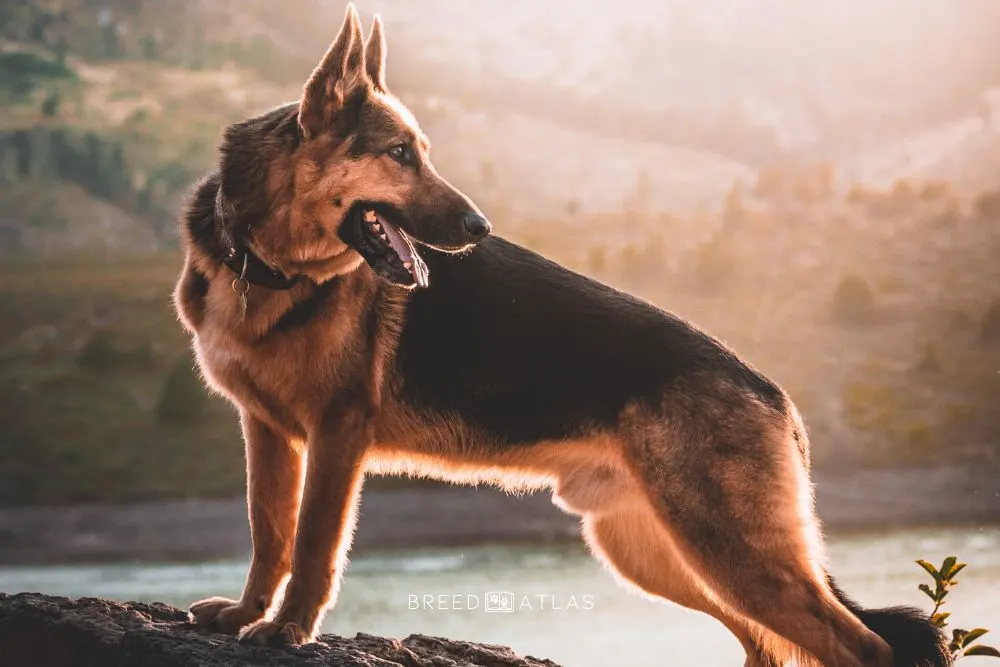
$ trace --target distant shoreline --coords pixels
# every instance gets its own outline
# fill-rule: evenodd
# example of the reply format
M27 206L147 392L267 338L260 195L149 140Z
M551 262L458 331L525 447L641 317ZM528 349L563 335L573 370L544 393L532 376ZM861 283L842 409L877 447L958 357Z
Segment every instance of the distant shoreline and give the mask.
M247 557L250 544L244 499L178 499L125 504L0 508L0 565L78 564L92 562L133 562L196 561ZM514 498L488 488L445 487L422 489L371 490L364 496L355 550L397 549L490 543L551 543L578 540L578 520L554 508L547 493ZM816 473L817 509L827 531L871 530L959 523L1000 525L1000 474L993 468L950 467L925 469L867 469Z

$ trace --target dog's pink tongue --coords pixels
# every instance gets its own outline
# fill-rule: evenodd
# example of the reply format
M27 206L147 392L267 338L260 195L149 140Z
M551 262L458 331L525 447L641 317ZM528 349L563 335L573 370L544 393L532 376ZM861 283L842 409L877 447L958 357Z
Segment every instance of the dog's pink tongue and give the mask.
M392 225L382 220L382 226L392 248L400 258L406 268L420 287L428 287L428 272L425 264L410 241Z

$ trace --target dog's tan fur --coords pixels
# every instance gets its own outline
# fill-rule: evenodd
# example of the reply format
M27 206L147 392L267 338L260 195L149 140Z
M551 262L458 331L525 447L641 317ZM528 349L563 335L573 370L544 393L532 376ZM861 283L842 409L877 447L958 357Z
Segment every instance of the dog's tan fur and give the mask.
M769 402L722 376L664 389L655 399L632 400L613 426L596 426L584 435L500 448L494 436L459 416L422 410L400 399L393 358L407 313L407 292L388 288L336 233L355 201L380 201L404 208L416 198L429 201L454 192L429 166L429 145L412 116L387 92L384 75L385 48L378 20L365 46L353 7L339 36L307 84L298 111L303 145L270 159L262 223L250 227L249 249L268 264L304 278L288 290L249 289L245 311L233 287L234 274L185 227L186 262L174 296L179 314L193 338L198 362L209 385L238 406L246 447L249 516L253 541L252 563L240 601L212 598L191 605L193 620L253 641L301 644L314 638L323 612L334 601L351 537L364 474L410 474L467 483L490 482L515 491L550 487L561 508L581 516L586 540L596 557L622 580L653 597L672 601L718 618L747 648L747 665L766 667L791 658L833 666L892 666L892 650L838 599L827 584L812 497L805 430L796 410L782 392ZM426 164L419 175L401 170L382 154L352 154L341 126L344 105L358 87L366 88L366 99L394 119L391 131L408 135ZM210 185L218 200L216 215L223 221L245 215L250 195L240 198L239 182ZM287 579L287 587L276 610L277 595Z

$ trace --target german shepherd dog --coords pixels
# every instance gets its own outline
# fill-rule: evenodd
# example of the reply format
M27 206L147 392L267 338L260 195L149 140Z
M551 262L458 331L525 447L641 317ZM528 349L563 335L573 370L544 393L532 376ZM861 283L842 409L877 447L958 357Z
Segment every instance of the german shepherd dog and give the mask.
M466 483L485 481L513 489L552 488L554 503L582 518L583 534L594 555L629 586L717 618L741 641L750 666L774 666L790 660L833 667L947 666L952 661L942 634L914 608L866 611L844 596L826 573L810 478L806 430L787 394L724 346L679 318L559 266L490 233L490 224L473 203L436 172L429 158L430 144L411 114L385 87L385 37L378 17L366 41L351 6L340 33L310 77L300 100L226 129L218 169L197 186L181 222L187 258L174 297L206 381L238 407L246 448L252 562L241 599L210 598L191 605L192 621L260 644L301 644L314 640L322 615L337 595L365 473L412 474Z

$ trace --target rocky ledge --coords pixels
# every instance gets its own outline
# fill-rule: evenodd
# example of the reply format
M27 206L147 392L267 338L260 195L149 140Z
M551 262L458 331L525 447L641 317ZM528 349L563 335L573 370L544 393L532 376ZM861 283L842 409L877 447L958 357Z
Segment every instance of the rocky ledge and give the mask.
M518 657L509 648L417 635L413 635L401 641L362 634L352 638L324 635L314 644L298 648L276 649L245 645L228 636L208 632L189 624L186 612L160 603L126 603L90 598L72 599L29 593L10 595L0 593L0 662L6 667L81 667L85 666L138 667L295 666L380 667L559 667L550 661Z

